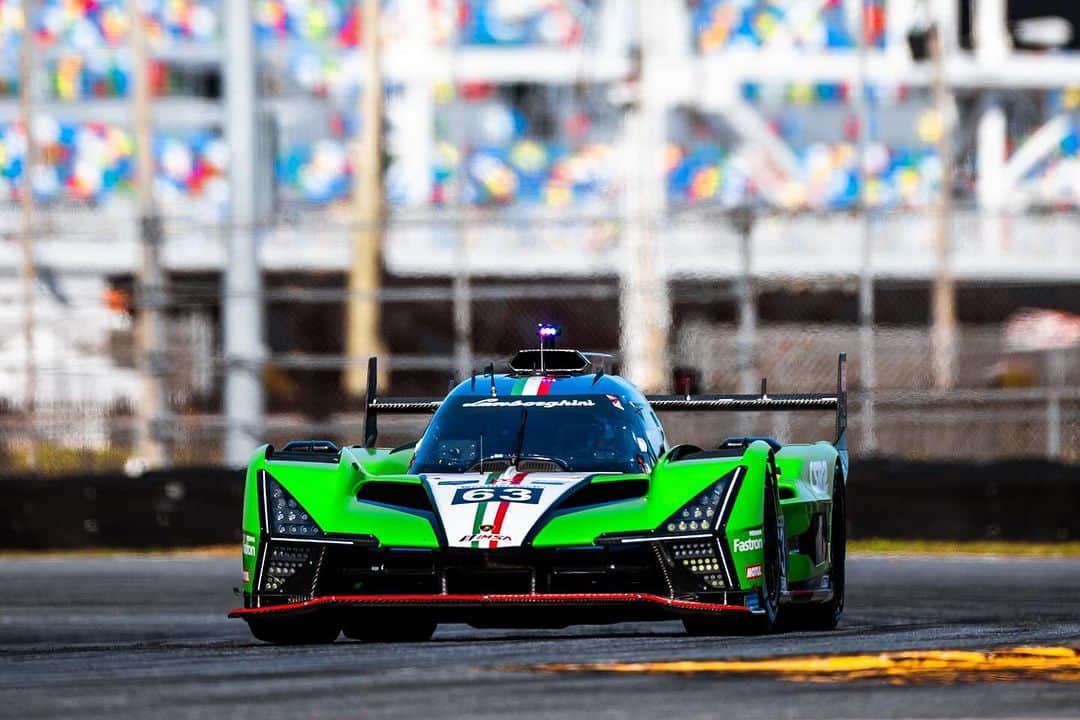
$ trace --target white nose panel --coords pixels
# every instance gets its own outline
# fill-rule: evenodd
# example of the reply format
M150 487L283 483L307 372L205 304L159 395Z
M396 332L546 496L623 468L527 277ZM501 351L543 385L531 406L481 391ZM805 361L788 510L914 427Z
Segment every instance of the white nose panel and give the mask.
M521 546L531 530L548 509L571 489L586 481L592 473L525 473L512 467L501 473L476 473L445 475L426 475L425 480L432 493L450 547L486 549Z

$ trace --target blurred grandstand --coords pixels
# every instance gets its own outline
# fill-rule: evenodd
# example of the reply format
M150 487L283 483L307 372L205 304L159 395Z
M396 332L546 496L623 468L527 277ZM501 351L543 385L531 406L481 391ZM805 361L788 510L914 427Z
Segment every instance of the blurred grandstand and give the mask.
M381 10L385 119L383 188L388 205L376 302L392 388L401 393L439 394L450 381L527 341L536 320L561 321L571 342L635 357L643 340L627 324L658 326L667 340L646 383L669 391L679 368L693 368L707 391L745 391L765 375L781 391L827 384L834 353L844 348L852 357L855 443L861 452L924 457L1056 456L1075 460L1080 452L1080 346L1076 341L1021 345L1007 341L1005 323L1029 306L1080 314L1080 27L1071 3L932 0L383 0ZM0 438L13 465L44 454L118 464L131 456L140 419L136 327L140 260L130 14L123 0L0 0L0 403ZM258 221L259 263L265 275L267 438L315 434L357 440L356 402L338 401L344 370L363 359L349 356L343 330L357 221L358 154L365 58L362 0L253 0L265 206ZM228 265L230 151L226 137L224 0L146 0L153 105L153 194L163 218L169 427L158 432L173 462L221 460L223 360L221 278ZM937 285L956 297L947 370L936 363ZM25 292L22 200L29 187L33 200L31 293ZM772 418L750 428L810 435L802 419ZM19 98L26 77L33 106L29 128ZM32 73L19 73L26 38L32 38ZM941 53L925 56L927 34L941 39Z

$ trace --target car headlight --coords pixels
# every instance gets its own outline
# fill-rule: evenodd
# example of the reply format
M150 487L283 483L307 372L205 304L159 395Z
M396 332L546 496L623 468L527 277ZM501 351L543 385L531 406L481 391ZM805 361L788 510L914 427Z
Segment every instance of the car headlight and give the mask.
M694 534L713 530L716 525L720 502L728 485L729 480L725 478L718 481L694 498L675 513L664 523L661 529L664 533L675 534L681 534L685 533Z
M266 491L267 495L267 524L272 535L287 538L313 538L320 537L324 534L309 514L284 488L281 484L267 475Z
M270 591L280 591L292 577L311 565L311 546L293 546L274 544L268 555L263 590Z
M728 492L729 487L741 471L739 468L719 479L687 503L664 522L657 530L665 535L676 534L698 534L715 531L719 524L723 510L721 506Z

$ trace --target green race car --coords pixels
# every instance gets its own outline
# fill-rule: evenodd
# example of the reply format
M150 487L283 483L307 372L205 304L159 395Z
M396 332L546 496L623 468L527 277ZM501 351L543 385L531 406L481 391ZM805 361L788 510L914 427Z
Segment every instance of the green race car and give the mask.
M331 642L339 636L376 641L428 639L439 623L467 623L476 627L564 627L571 624L679 618L691 634L762 633L782 627L831 629L843 610L845 573L846 391L844 355L840 356L836 392L824 394L767 395L764 384L760 395L646 397L624 378L606 373L581 352L552 348L541 325L541 347L518 352L503 375L490 370L458 384L443 400L379 398L375 392L375 360L370 361L365 445L340 447L323 440L259 447L247 468L243 521L243 606L229 615L246 621L255 638L275 643ZM836 441L785 445L766 437L732 437L709 449L669 441L657 415L658 411L835 410ZM376 447L378 414L435 413L419 441L393 449Z

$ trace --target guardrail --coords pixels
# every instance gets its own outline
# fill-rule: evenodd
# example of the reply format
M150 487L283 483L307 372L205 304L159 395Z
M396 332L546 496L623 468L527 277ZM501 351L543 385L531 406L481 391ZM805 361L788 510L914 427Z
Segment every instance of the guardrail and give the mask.
M0 477L0 548L28 550L104 548L178 548L239 543L244 478L241 471L209 467L176 469L133 477L117 474L90 476L45 477L26 475ZM883 458L854 459L848 487L850 534L855 538L968 540L991 539L1053 542L1080 539L1080 466L1031 460L990 463L923 463Z

